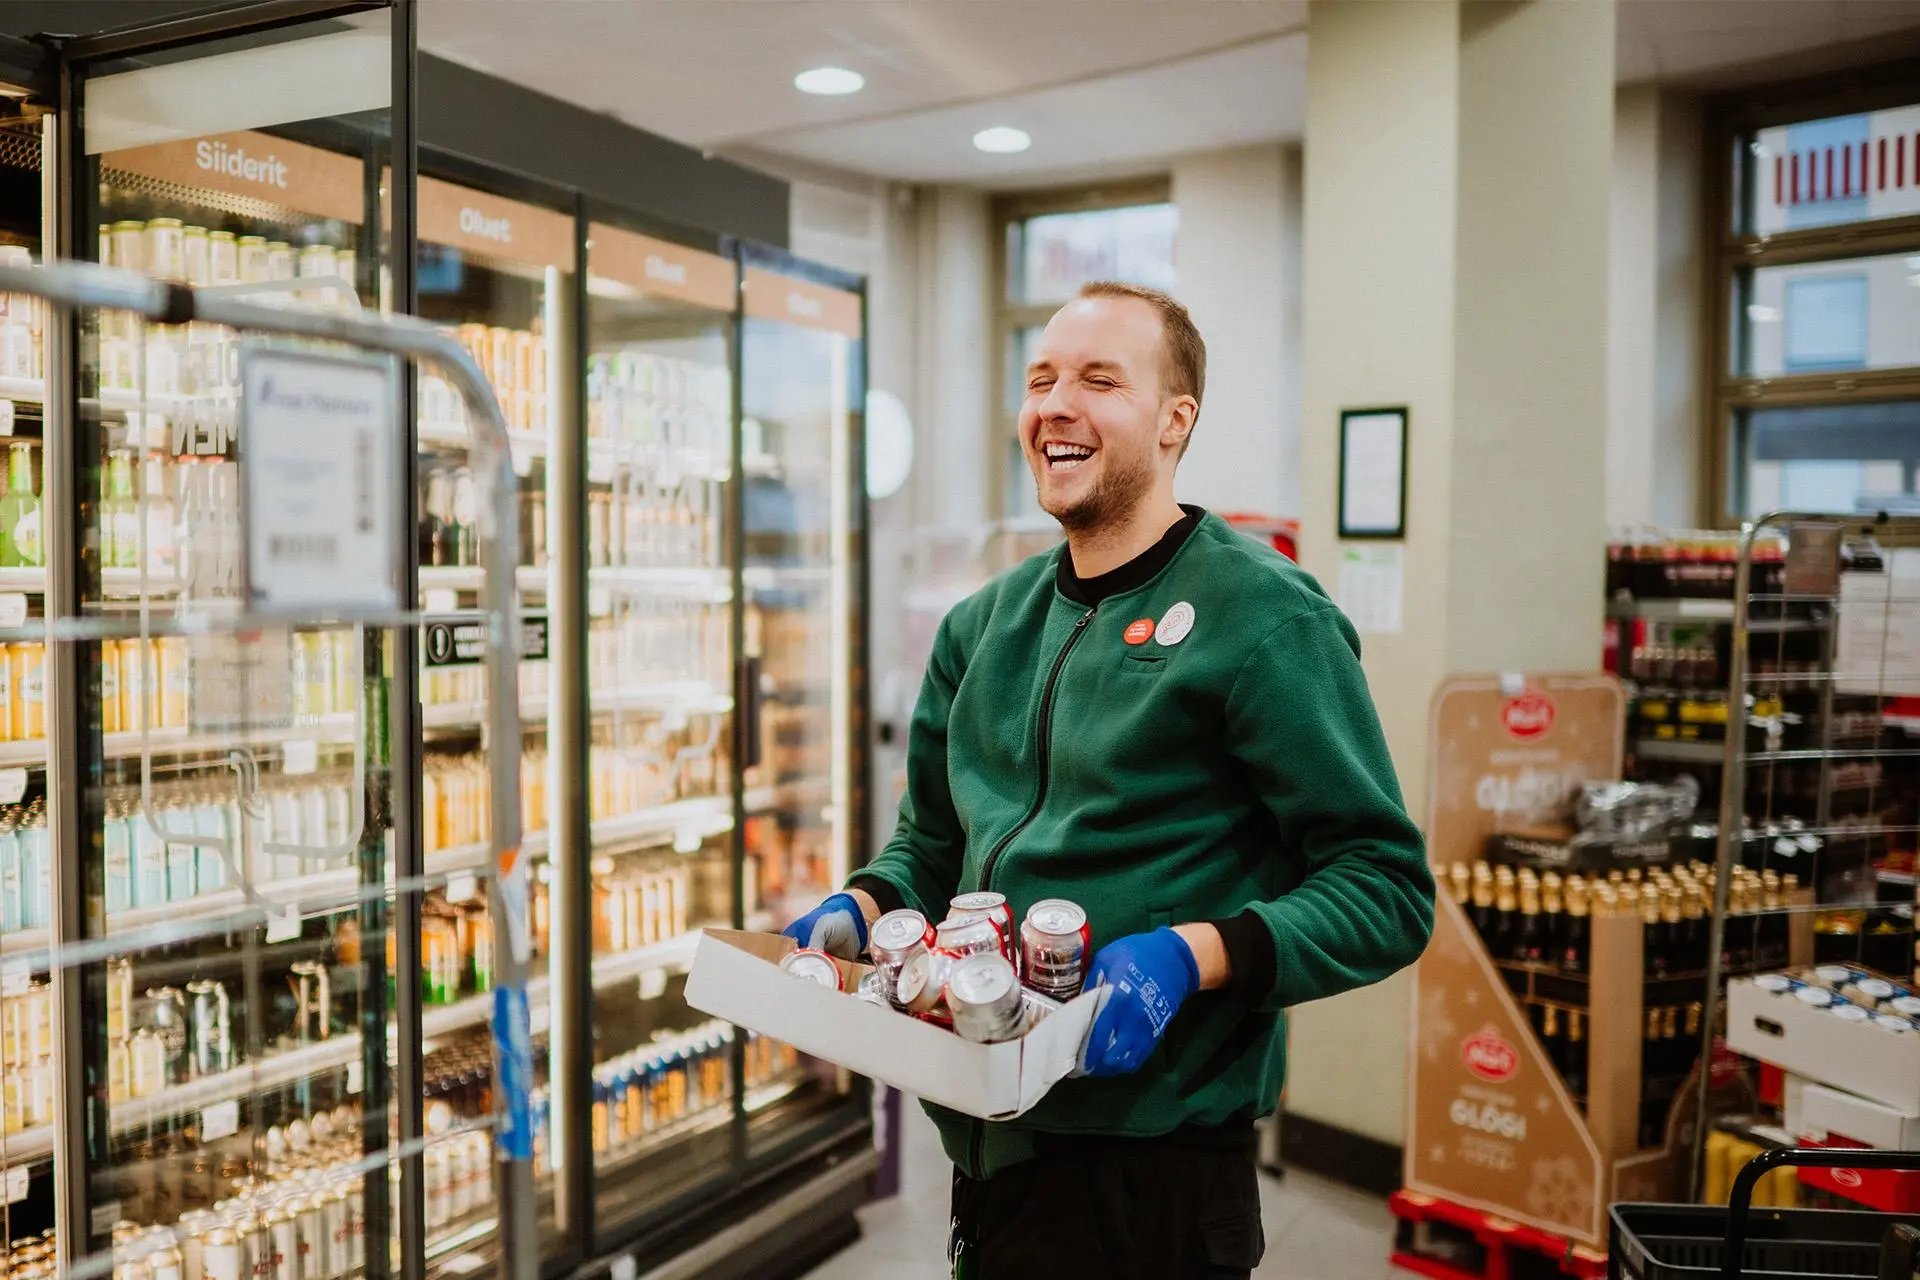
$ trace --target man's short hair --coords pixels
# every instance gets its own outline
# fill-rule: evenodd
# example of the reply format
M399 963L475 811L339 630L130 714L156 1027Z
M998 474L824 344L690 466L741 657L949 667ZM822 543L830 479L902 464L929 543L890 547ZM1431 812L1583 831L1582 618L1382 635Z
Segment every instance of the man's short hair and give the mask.
M1198 406L1203 400L1207 358L1205 344L1186 307L1166 292L1120 281L1095 281L1084 284L1078 292L1081 298L1126 298L1144 302L1157 312L1163 327L1162 377L1166 393L1171 396L1191 395ZM1182 446L1182 455L1192 439L1191 432Z

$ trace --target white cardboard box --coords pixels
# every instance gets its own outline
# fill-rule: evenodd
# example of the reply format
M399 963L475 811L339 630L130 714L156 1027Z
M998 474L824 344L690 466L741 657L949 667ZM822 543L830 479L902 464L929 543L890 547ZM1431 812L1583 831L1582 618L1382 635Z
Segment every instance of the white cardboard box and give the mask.
M1901 1111L1809 1080L1801 1088L1796 1137L1822 1139L1829 1135L1847 1138L1874 1148L1915 1151L1920 1149L1920 1114Z
M1031 1109L1057 1081L1076 1068L1100 998L1088 991L1049 1015L1022 1039L995 1044L972 1043L947 1030L783 972L777 962L797 945L785 936L707 928L699 940L685 990L687 1002L696 1009L785 1042L809 1054L965 1114L987 1119L1008 1119ZM869 967L838 961L850 992Z
M1728 983L1727 1045L1732 1050L1908 1114L1920 1112L1920 1033L1898 1034L1870 1024L1842 1022L1829 1011L1808 1006L1789 993L1773 993L1755 985L1750 978Z

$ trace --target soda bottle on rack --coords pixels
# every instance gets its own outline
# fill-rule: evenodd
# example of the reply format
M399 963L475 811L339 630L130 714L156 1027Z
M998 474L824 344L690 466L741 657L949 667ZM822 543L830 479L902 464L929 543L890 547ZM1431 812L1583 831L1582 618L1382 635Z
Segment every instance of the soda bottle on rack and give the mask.
M23 441L13 443L9 450L7 488L0 500L0 567L33 567L43 564L40 500L34 488L32 446Z

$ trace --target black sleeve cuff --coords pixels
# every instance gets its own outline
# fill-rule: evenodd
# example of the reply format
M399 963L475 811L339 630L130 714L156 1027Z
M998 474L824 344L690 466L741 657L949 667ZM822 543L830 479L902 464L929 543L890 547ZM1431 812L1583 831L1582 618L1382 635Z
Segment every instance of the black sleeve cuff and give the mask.
M902 893L892 882L877 876L860 875L856 874L847 881L847 890L860 889L869 894L874 900L882 915L901 909L906 905Z
M1229 961L1230 975L1224 990L1255 1000L1264 998L1273 988L1277 979L1277 965L1273 939L1266 924L1251 908L1233 917L1209 922L1219 933Z

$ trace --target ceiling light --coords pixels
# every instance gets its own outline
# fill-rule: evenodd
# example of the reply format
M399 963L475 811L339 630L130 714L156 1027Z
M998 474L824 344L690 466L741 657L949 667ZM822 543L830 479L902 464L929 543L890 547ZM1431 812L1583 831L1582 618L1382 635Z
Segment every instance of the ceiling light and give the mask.
M804 93L821 96L843 96L857 92L864 87L865 81L862 75L854 71L842 68L827 66L803 71L794 77L794 86Z
M997 126L980 131L973 136L973 144L979 151L996 154L1011 154L1026 151L1031 144L1031 136L1023 130L1005 126Z

